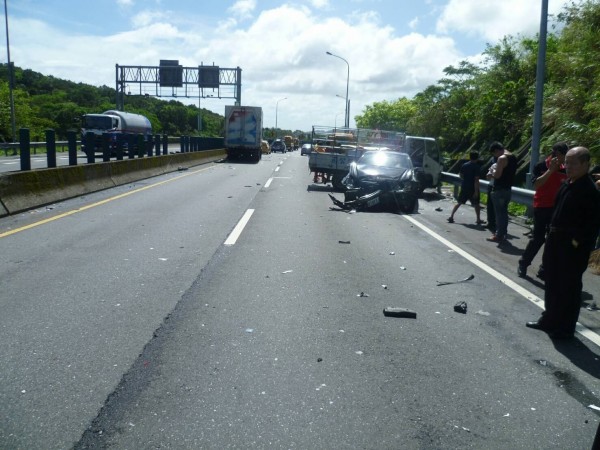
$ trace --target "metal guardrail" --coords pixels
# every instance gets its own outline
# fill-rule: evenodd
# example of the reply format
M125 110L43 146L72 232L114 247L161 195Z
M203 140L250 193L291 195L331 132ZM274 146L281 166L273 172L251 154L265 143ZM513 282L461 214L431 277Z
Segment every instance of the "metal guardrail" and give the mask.
M533 207L533 199L534 191L526 189L516 187L512 187L511 192L511 201L529 207ZM455 198L458 194L458 190L461 184L461 178L456 174L442 172L442 181L455 185ZM488 188L490 183L484 180L480 180L480 187Z

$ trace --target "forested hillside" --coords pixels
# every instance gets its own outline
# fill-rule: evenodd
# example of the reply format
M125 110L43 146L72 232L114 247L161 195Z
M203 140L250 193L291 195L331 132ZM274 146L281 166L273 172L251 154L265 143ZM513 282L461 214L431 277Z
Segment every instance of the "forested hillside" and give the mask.
M469 148L484 150L494 140L502 141L511 150L528 146L532 133L538 47L537 36L516 38L506 36L501 42L488 46L484 53L484 59L479 65L464 61L456 67L447 67L444 71L446 76L411 99L403 98L391 102L385 101L372 103L356 118L357 126L405 131L410 134L436 137L446 152L455 158L464 157ZM589 0L577 5L572 5L560 14L558 29L549 30L547 41L546 73L543 108L543 134L541 151L545 152L554 142L563 140L572 145L583 145L591 150L596 162L600 161L600 1Z
M88 113L98 113L115 108L116 100L116 90L105 86L97 87L81 83L77 83L48 76L26 69L15 67L15 81L13 93L15 106L16 128L29 128L32 140L44 141L45 130L50 128L56 130L58 139L65 139L67 129L80 129L79 120L82 115ZM167 101L151 97L127 95L125 101L126 111L142 114L149 118L156 133L164 133L171 136L188 135L198 135L198 107L184 104L178 101ZM7 64L1 64L0 69L0 142L12 141L12 128L11 124ZM201 136L223 136L223 117L203 108L201 112L202 127Z

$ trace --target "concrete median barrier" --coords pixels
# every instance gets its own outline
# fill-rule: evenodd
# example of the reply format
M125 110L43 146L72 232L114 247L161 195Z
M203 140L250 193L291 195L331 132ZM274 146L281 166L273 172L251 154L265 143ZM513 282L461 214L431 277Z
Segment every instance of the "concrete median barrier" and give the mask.
M63 200L129 183L175 171L182 167L190 167L216 161L227 157L224 149L198 152L180 153L160 156L73 166L18 172L0 175L0 216L5 216Z

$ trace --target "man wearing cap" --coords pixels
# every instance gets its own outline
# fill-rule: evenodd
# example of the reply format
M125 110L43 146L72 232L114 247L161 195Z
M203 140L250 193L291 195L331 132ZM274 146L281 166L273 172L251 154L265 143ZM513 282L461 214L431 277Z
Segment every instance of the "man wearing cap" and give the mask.
M533 233L518 263L518 267L517 272L520 277L525 278L528 267L544 243L548 232L553 211L555 198L561 183L567 178L563 164L569 146L564 142L559 142L554 145L552 149L552 153L544 160L535 165L533 171L533 186L535 191L533 198ZM537 277L544 279L543 263L538 270Z
M564 339L573 337L581 306L582 277L587 267L589 259L600 224L600 193L588 173L590 162L590 151L584 147L575 147L568 151L565 158L565 167L567 178L561 185L558 192L543 255L543 264L545 272L545 310L537 321L525 323L527 327L545 331L554 339Z

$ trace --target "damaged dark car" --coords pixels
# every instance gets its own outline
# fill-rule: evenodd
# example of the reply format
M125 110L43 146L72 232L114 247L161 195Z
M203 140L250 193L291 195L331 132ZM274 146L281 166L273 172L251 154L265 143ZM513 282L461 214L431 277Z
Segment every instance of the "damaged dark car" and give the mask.
M408 154L392 151L379 150L366 152L355 162L351 163L349 172L342 182L345 187L344 203L329 194L335 205L344 210L369 211L387 211L407 213L413 212L417 206L419 190L419 183L416 178L411 160Z

